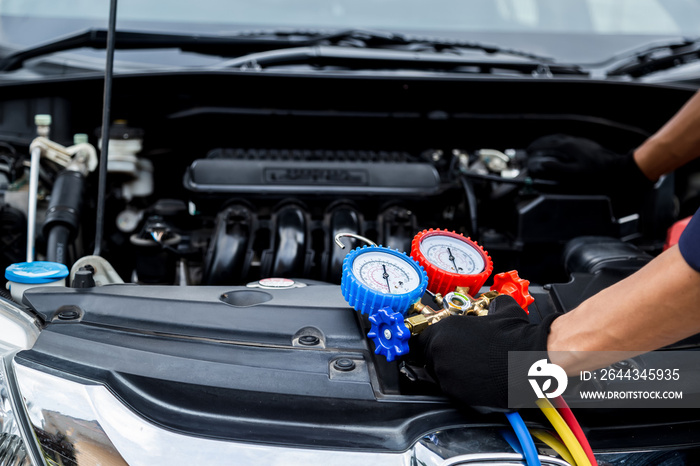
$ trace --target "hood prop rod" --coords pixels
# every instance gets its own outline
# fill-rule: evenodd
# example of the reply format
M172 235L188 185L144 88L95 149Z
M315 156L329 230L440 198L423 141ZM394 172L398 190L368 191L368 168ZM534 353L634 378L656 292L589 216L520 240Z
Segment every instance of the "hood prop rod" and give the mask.
M107 33L106 63L104 88L100 154L99 161L97 206L96 211L96 221L95 242L93 255L97 256L101 255L102 249L105 209L105 202L107 182L107 171L111 113L111 102L115 39L117 8L117 0L110 0L109 23Z

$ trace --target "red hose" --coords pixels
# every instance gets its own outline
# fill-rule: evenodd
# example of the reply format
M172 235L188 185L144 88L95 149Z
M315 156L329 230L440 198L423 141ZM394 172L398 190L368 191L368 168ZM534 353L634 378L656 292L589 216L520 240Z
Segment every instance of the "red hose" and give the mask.
M587 439L573 413L563 398L560 395L552 400L555 407L571 430L583 449L587 457L592 465L598 466L597 462Z

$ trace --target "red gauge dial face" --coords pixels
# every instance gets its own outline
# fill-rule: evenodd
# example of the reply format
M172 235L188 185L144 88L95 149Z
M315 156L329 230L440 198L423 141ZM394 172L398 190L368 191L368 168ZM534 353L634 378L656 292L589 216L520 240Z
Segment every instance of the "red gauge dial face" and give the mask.
M412 243L411 254L426 270L429 280L428 288L431 292L445 295L458 287L470 289L469 293L473 295L479 291L493 270L493 264L487 253L476 243L458 233L438 229L434 230L423 230L415 236Z
M457 237L435 234L437 235L426 235L420 245L420 251L430 263L445 271L465 275L471 275L478 274L484 271L486 263L485 258L479 249L462 237Z

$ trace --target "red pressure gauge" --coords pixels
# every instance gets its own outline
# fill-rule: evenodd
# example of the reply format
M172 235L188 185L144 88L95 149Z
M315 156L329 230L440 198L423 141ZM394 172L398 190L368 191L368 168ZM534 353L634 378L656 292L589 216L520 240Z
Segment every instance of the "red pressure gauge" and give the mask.
M469 287L469 295L476 295L485 282L493 271L493 263L487 252L479 245L469 238L457 233L438 229L423 230L415 236L412 242L411 255L426 270L429 280L428 289L432 292L444 295L458 287Z

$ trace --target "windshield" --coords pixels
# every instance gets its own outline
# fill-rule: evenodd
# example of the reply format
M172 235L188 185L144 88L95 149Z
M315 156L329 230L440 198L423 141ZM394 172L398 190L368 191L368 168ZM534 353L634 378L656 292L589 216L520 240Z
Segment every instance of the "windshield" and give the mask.
M660 41L700 36L700 0L295 0L200 0L196 2L179 0L120 0L118 7L118 29L222 35L264 29L316 29L329 30L361 28L484 42L554 57L560 62L579 63L600 62L623 51ZM3 45L18 48L34 45L88 28L106 28L109 0L1 0L0 5L0 40Z

